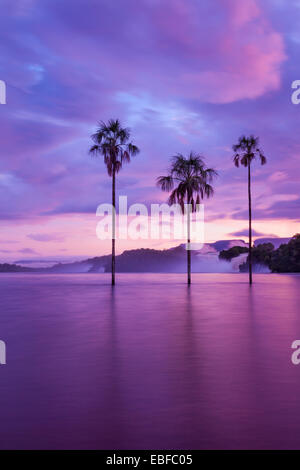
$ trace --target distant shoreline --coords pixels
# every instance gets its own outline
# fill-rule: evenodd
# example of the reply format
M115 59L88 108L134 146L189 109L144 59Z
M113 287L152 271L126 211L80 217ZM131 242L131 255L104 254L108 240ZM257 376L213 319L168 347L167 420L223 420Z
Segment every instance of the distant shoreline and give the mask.
M116 273L135 273L178 274L186 272L186 248L185 243L171 248L160 250L145 248L127 250L116 256ZM243 273L248 272L248 245L244 240L236 239L232 240L222 240L212 243L207 243L199 250L191 250L193 273ZM253 250L253 265L255 273L300 273L299 258L300 235L295 235L286 243L286 239L266 239L256 240ZM111 255L104 255L79 261L67 262L57 262L51 266L26 266L16 263L0 263L0 273L19 273L56 274L111 273ZM33 264L35 260L27 260L27 264ZM35 263L42 263L41 258Z

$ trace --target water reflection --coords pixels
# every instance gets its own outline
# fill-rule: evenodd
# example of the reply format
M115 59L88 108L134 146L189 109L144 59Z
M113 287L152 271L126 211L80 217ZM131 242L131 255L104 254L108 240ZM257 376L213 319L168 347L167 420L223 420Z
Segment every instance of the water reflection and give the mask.
M300 276L257 275L253 287L249 289L246 276L223 274L194 275L192 287L185 286L185 275L131 275L118 275L118 285L112 290L106 275L71 275L49 276L13 275L0 277L1 298L3 309L0 322L1 339L5 339L9 349L8 367L0 368L1 423L0 428L0 448L206 448L297 448L300 428L300 370L290 362L292 340L300 338L299 299Z

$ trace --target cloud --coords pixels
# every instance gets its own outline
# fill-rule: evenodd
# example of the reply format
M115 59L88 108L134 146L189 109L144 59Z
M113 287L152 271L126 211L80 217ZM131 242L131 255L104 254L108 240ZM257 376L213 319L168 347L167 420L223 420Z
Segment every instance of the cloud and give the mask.
M17 251L20 253L25 254L38 254L35 250L28 248L24 248Z
M293 4L283 10L272 2L253 0L218 0L214 2L194 0L127 0L123 2L98 2L90 0L46 0L42 2L31 0L4 1L0 25L4 39L0 44L0 69L7 84L7 105L0 108L1 143L0 184L0 225L15 234L15 224L22 225L22 242L26 248L28 237L37 242L57 241L39 233L39 229L28 228L29 224L56 220L55 233L62 233L60 226L70 213L83 218L94 213L98 204L111 199L111 182L102 161L93 161L88 155L90 136L99 120L118 116L123 124L131 127L134 141L141 149L140 155L121 171L117 179L117 192L129 196L129 203L162 201L166 198L155 186L155 178L168 169L170 156L180 152L198 151L206 157L207 163L219 170L220 177L215 184L215 197L205 205L208 223L214 224L232 215L244 227L248 214L241 207L241 199L246 201L246 173L232 168L231 147L242 133L258 133L268 159L266 167L254 167L253 192L259 204L254 206L254 216L260 219L295 219L299 207L293 200L280 203L273 200L274 194L298 194L300 179L299 163L300 149L298 138L299 109L290 103L290 88L299 54L299 44L289 35L298 31L297 16L300 10ZM229 231L222 222L224 235Z
M64 237L62 235L52 234L46 234L38 233L36 234L28 234L27 237L35 241L44 242L54 241L57 242L62 242L64 241Z
M134 90L149 88L161 93L167 91L175 96L194 98L213 103L228 103L244 99L254 99L268 92L279 89L280 83L280 68L286 58L282 36L272 27L258 1L218 0L214 3L206 2L178 0L161 2L144 0L139 1L129 0L125 4L103 3L98 6L94 3L78 0L75 4L69 0L62 2L52 1L46 3L48 12L56 31L55 35L46 28L33 25L33 29L49 50L60 50L62 55L66 57L73 74L61 76L66 65L61 64L60 70L53 73L72 87L65 91L67 100L77 78L77 85L84 84L84 78L79 76L80 72L74 65L79 63L83 66L87 77L95 68L95 57L99 60L102 83L110 83L118 89L128 88ZM99 90L100 80L84 93L88 96L96 85ZM101 15L101 32L99 33L99 15ZM138 73L131 73L133 63ZM78 87L79 99L82 90ZM81 21L84 10L85 21ZM151 84L150 77L155 77ZM72 15L68 14L72 7Z
M237 237L244 236L248 237L249 233L249 229L247 228L240 230L229 234L230 237ZM266 235L253 229L252 230L252 235L255 236L263 236Z
M254 219L262 220L267 219L283 219L300 220L300 198L296 199L298 200L278 201L274 203L267 209L254 209L253 214ZM241 219L243 220L248 218L248 213L247 209L242 211L238 211L232 214L233 219Z
M61 205L60 205L53 209L45 212L40 215L44 215L48 216L50 215L69 214L96 214L97 204L90 204L84 205L79 202L77 203L65 203Z

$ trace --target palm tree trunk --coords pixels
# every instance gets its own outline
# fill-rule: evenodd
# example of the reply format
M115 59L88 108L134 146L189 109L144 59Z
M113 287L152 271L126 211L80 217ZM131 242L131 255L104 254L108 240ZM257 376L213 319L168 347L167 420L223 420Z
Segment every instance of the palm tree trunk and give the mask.
M188 202L187 225L187 263L188 285L192 284L191 283L191 258L190 241L191 243L190 236L190 205Z
M112 183L112 204L113 208L112 221L112 257L111 261L112 261L111 267L112 277L111 284L115 286L115 228L116 222L115 224L116 210L115 198L116 188L116 177L115 168L113 168Z
M249 262L249 283L251 286L252 282L252 217L251 196L251 176L250 163L249 161L248 168L248 192L249 212L249 258L248 256Z

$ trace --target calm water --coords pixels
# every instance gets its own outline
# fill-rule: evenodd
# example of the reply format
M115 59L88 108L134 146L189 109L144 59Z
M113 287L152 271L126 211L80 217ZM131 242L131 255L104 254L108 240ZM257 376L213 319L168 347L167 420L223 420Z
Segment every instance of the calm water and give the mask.
M291 363L291 342L300 338L300 275L256 275L254 288L249 289L246 276L226 274L194 274L194 284L188 289L183 275L118 275L118 284L112 292L107 275L59 275L1 274L0 279L1 304L0 337L7 345L7 365L0 368L0 448L97 448L102 449L192 448L300 448L300 367Z

